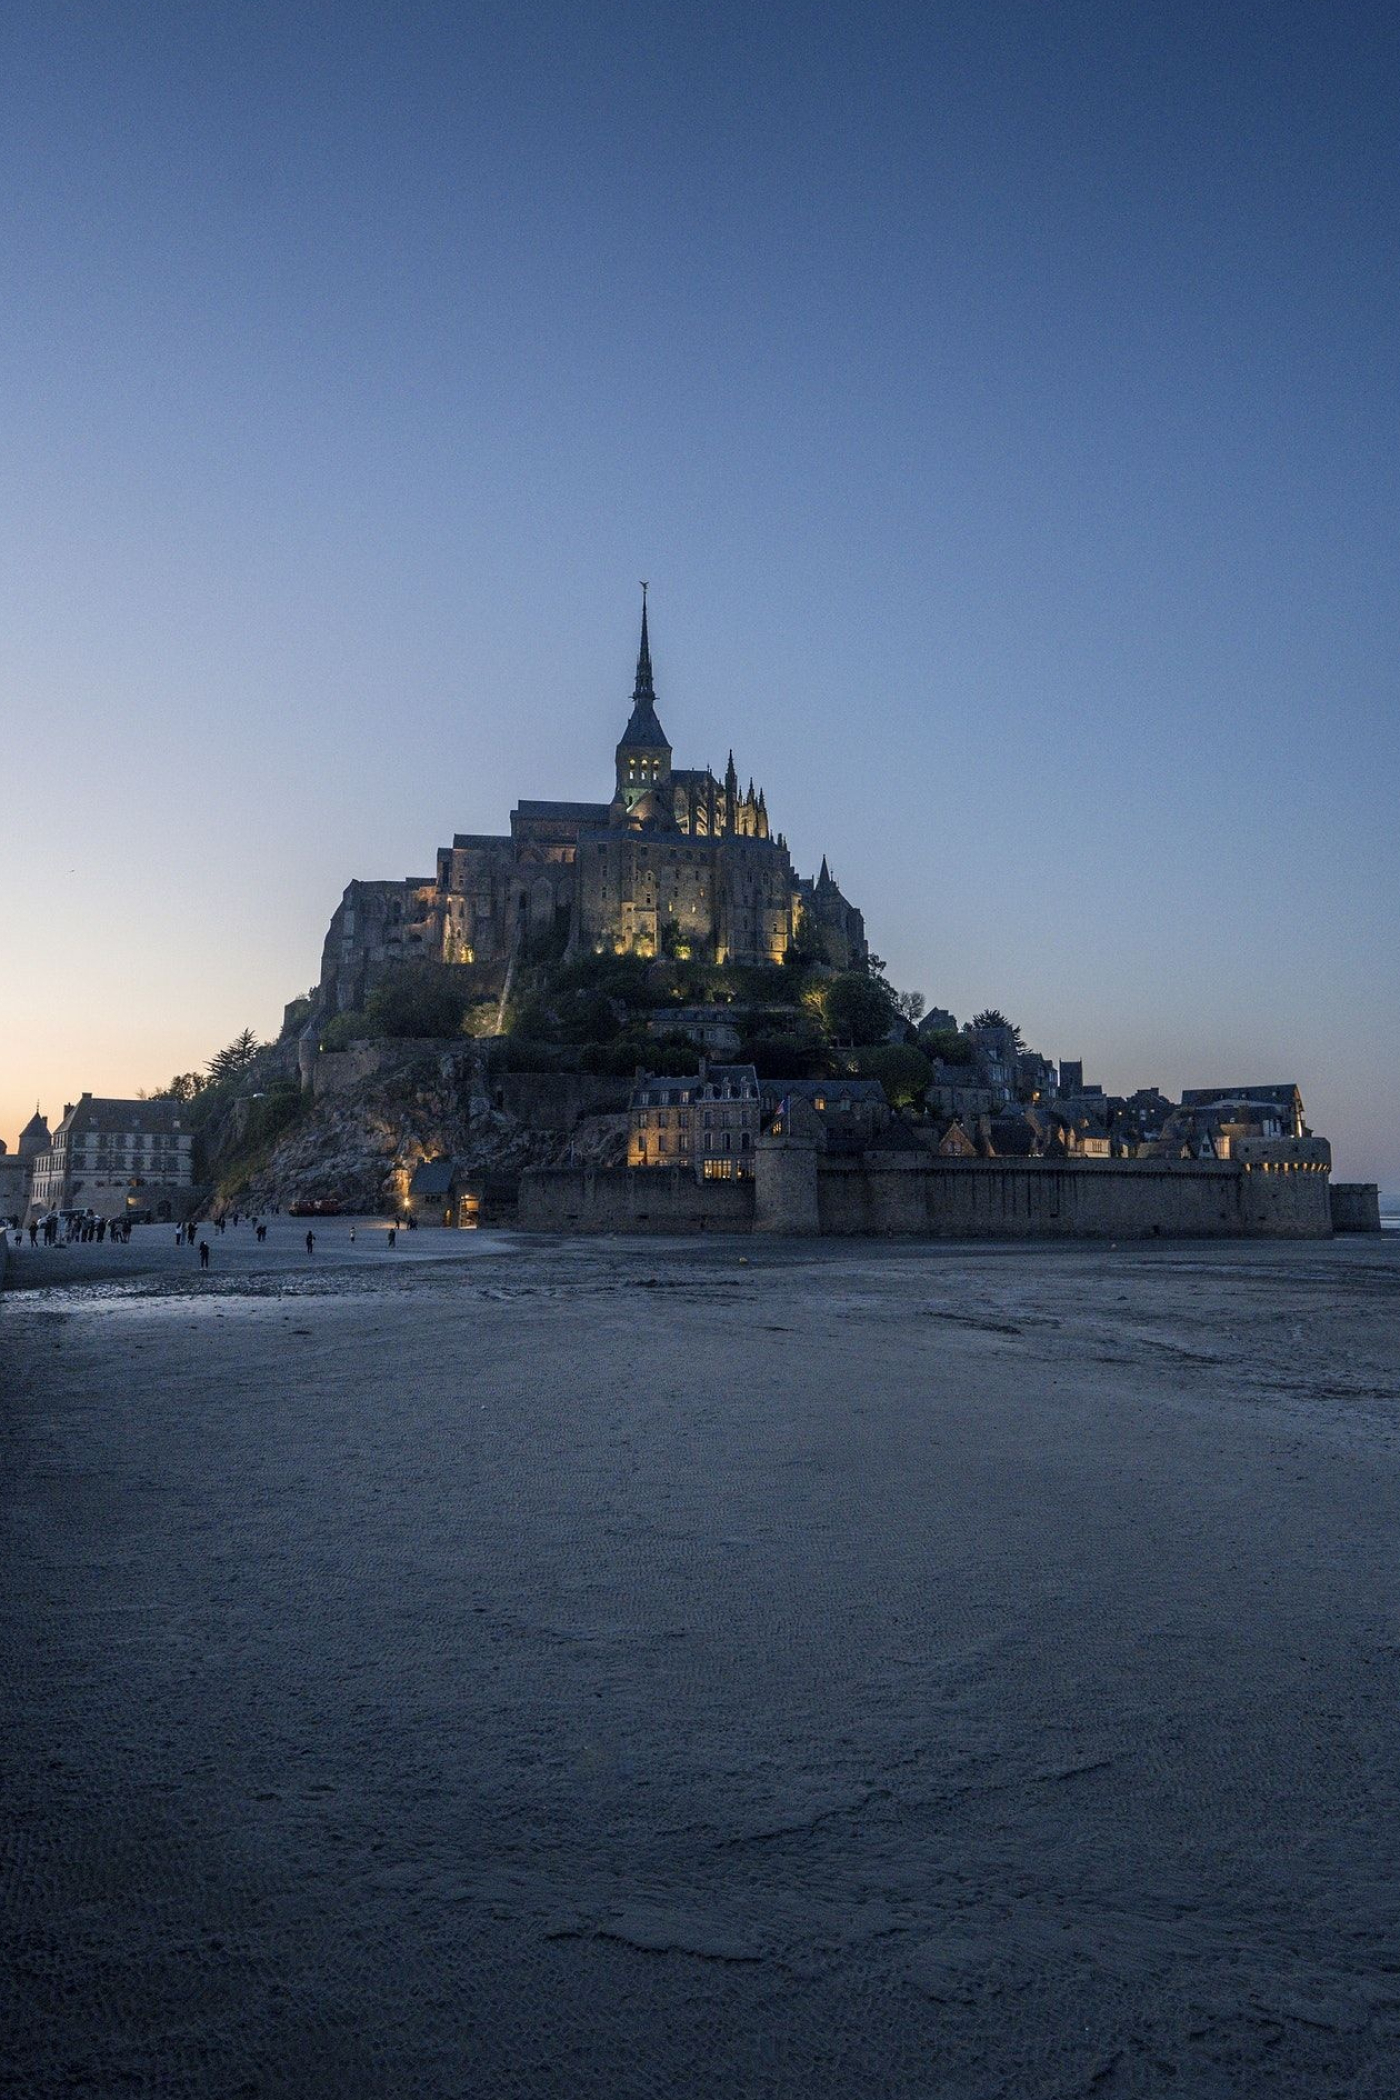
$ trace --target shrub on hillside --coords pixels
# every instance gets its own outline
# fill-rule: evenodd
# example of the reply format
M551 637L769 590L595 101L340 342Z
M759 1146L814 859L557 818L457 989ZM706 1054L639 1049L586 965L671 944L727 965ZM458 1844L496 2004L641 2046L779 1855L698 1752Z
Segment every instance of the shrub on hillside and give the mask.
M392 1038L440 1038L458 1034L467 1006L460 975L447 965L422 962L399 965L376 986L366 1003L365 1013L372 1033Z
M369 1038L374 1033L364 1013L353 1011L335 1015L320 1031L319 1046L321 1050L330 1052L343 1050L352 1044Z

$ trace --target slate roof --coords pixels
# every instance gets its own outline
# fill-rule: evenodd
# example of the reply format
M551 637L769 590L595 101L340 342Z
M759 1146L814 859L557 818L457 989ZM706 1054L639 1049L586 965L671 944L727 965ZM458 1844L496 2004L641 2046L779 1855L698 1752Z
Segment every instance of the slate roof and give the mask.
M35 1148L46 1149L50 1142L50 1132L46 1118L37 1110L20 1133L18 1141L18 1149L22 1156L27 1150Z
M882 1083L874 1080L850 1078L833 1080L814 1080L780 1079L763 1081L764 1097L799 1096L815 1107L819 1098L828 1105L840 1101L885 1104L886 1096Z
M895 1152L906 1154L913 1152L929 1152L932 1148L929 1137L905 1124L893 1123L865 1140L863 1148L866 1152L877 1151Z
M644 697L635 701L630 718L620 740L620 747L635 746L670 750L670 746L657 716L652 701Z
M721 1064L709 1062L704 1074L663 1075L647 1074L635 1082L631 1106L645 1105L647 1096L653 1092L663 1095L668 1102L675 1102L684 1092L692 1102L699 1102L705 1089L716 1086L722 1090L726 1085L742 1088L746 1086L756 1092L759 1083L753 1064Z
M173 1100L128 1100L112 1097L102 1098L84 1095L80 1102L66 1112L59 1129L71 1134L88 1133L121 1135L128 1133L164 1135L181 1131L181 1104Z
M524 819L569 821L584 823L607 823L610 806L594 803L521 800L512 815Z
M783 1083L788 1093L800 1093L812 1101L819 1095L829 1100L840 1099L883 1102L886 1098L882 1083L877 1080L854 1078L842 1078L831 1080L796 1080Z
M1052 1104L1049 1113L1053 1124L1076 1131L1081 1137L1104 1138L1109 1135L1108 1127L1102 1117L1077 1105L1065 1108Z
M454 1174L454 1162L450 1157L422 1162L415 1170L409 1184L410 1194L414 1196L446 1195L450 1193Z

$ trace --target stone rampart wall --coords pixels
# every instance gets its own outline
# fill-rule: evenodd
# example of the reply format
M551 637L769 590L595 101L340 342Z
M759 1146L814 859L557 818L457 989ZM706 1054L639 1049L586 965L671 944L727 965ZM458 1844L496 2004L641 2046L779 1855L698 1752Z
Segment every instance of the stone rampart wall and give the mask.
M1379 1206L1379 1184L1334 1184L1329 1188L1333 1232L1378 1232L1382 1229Z
M747 1232L753 1227L753 1182L697 1181L692 1172L681 1168L650 1169L561 1167L529 1169L521 1178L517 1225L528 1230L567 1232L672 1233L697 1232Z
M950 1160L883 1167L856 1160L826 1159L818 1164L817 1183L820 1230L837 1234L926 1234L948 1238L1325 1236L1331 1232L1326 1170L1312 1163L1243 1169L1233 1163L1143 1161L1070 1163L1042 1161Z
M1326 1165L1316 1160L1254 1162L1101 1161L1085 1162L890 1159L887 1163L760 1147L756 1183L697 1182L688 1170L553 1168L531 1170L522 1178L519 1223L527 1229L573 1232L747 1231L755 1227L770 1232L858 1236L915 1235L954 1239L1095 1238L1329 1237L1332 1229Z

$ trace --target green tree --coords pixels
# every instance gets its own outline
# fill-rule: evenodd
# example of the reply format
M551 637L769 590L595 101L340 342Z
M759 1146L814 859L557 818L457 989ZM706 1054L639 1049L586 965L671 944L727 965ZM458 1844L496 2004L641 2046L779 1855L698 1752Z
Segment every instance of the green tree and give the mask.
M933 1069L929 1059L922 1051L909 1044L885 1044L861 1051L857 1060L859 1076L880 1081L892 1106L907 1107L919 1105L933 1077Z
M193 1101L211 1082L202 1072L194 1071L175 1075L164 1087L156 1089L150 1098L157 1099L170 1099L185 1103Z
M226 1046L211 1059L207 1068L210 1083L217 1084L243 1076L252 1064L261 1046L251 1029L245 1028Z
M579 1044L612 1042L619 1034L621 1026L618 1004L601 989L568 992L558 1000L555 1010L558 1032L563 1042Z
M999 1028L1009 1030L1015 1047L1018 1052L1025 1048L1020 1028L1011 1022L999 1009L988 1009L974 1016L972 1025L976 1029L988 1029Z
M513 1038L535 1042L551 1042L558 1038L560 1031L554 1008L546 998L536 992L520 1001L513 1010L509 1032Z
M758 1033L745 1040L741 1053L744 1060L752 1063L761 1079L810 1079L828 1076L833 1061L815 1030L793 1030L779 1033Z
M922 1017L925 1010L926 1002L924 995L918 992L902 992L897 994L895 1003L900 1014L908 1021L916 1025Z
M929 1031L919 1038L919 1047L928 1056L950 1065L971 1066L975 1061L974 1047L970 1039L956 1030Z
M897 1018L889 990L864 971L848 971L833 978L825 990L824 1007L828 1029L835 1040L861 1045L878 1043L888 1035Z

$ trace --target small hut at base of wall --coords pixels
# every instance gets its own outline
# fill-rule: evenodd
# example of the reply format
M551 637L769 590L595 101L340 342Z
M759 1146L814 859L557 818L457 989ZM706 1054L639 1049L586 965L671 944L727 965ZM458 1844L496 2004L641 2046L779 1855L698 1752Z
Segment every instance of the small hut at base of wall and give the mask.
M404 1200L404 1215L423 1226L454 1226L457 1221L456 1164L450 1157L422 1161L412 1174Z
M474 1171L461 1167L449 1156L420 1163L410 1179L403 1211L419 1225L460 1229L513 1222L518 1204L520 1176L501 1172Z

